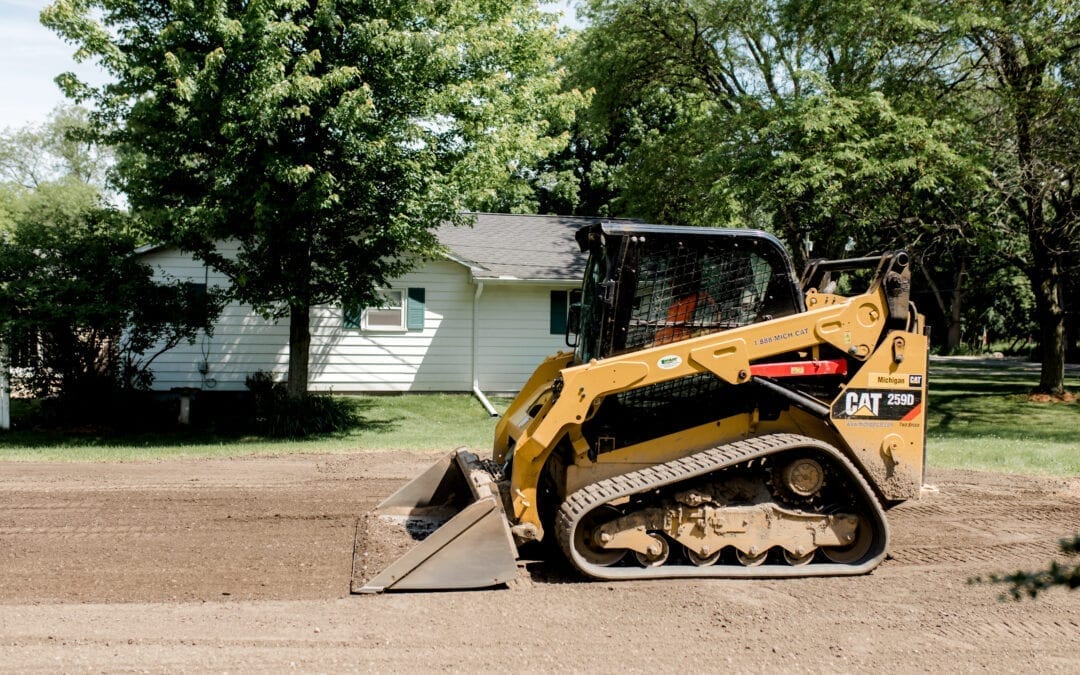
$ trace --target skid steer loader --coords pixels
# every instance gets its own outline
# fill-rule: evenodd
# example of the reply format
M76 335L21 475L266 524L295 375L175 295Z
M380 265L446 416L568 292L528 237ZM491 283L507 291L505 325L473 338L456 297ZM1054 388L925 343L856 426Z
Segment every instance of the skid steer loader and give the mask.
M904 251L841 261L813 260L799 281L783 244L761 231L600 223L579 229L575 238L589 257L582 287L571 299L566 350L543 361L497 423L491 459L457 449L390 497L358 523L353 575L354 592L476 588L509 583L518 573L518 547L551 539L580 574L599 579L695 577L781 577L866 574L885 559L889 538L886 508L919 496L923 481L927 353L924 319L910 301L910 271ZM400 547L401 556L381 570L366 561L387 561L386 541ZM861 280L865 291L837 294L837 284Z

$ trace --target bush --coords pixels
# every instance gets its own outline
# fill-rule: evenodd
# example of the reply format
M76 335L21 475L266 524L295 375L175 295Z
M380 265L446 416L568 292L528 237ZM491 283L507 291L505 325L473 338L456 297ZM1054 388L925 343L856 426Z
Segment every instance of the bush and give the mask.
M254 419L256 431L271 437L289 437L293 438L344 431L354 427L359 420L351 401L324 394L307 394L298 397L290 396L284 383L275 381L269 373L257 372L247 377L245 382L254 399Z
M116 436L132 433L158 432L175 428L177 421L177 402L165 393L120 389L103 389L94 393L85 393L79 396L36 398L15 398L11 400L11 429L18 431L38 431Z

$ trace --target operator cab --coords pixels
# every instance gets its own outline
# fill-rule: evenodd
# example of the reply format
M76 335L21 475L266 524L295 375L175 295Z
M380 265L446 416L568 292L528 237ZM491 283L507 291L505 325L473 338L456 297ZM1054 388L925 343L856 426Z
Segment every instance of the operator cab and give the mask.
M789 255L776 237L760 230L601 223L581 228L575 236L582 251L590 252L582 288L572 303L566 344L574 348L577 363L729 329L806 311Z

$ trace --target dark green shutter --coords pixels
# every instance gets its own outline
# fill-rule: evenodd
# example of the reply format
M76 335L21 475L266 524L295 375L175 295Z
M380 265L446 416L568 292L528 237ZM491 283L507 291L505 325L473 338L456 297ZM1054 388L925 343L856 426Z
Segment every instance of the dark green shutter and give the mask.
M425 288L408 288L407 294L408 298L406 311L407 315L406 326L408 330L415 330L422 331L425 326L424 322L425 304Z
M343 307L343 326L347 329L355 329L360 328L361 315L363 310L361 307L355 306L349 307Z
M567 291L551 291L550 296L550 334L565 334L567 326L568 296Z

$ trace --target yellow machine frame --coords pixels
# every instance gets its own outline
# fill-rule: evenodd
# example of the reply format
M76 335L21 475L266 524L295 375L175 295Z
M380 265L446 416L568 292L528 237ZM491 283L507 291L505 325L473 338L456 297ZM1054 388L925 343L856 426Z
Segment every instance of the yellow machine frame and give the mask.
M816 417L793 408L777 422L761 422L750 412L600 455L594 465L578 461L568 472L569 489L683 455L690 449L712 447L719 443L775 429L791 430L793 426L805 434L850 450L861 469L871 476L887 501L917 497L923 478L927 342L920 317L913 317L907 330L890 330L880 342L889 314L885 291L879 284L864 294L848 297L811 291L806 296L806 312L570 367L573 355L565 351L550 357L540 366L500 421L495 434L494 461L505 462L512 450L512 532L520 542L545 536L537 504L537 490L543 468L560 438L567 433L577 455L583 456L588 450L579 426L594 414L605 396L706 371L735 386L751 382L751 363L782 354L802 352L811 358L823 343L838 348L863 364L832 403L831 428ZM903 419L881 419L874 411L890 393L914 402ZM865 406L856 405L855 414L836 414L836 404L846 405L851 392L867 393ZM563 384L557 397L550 384L557 378Z

